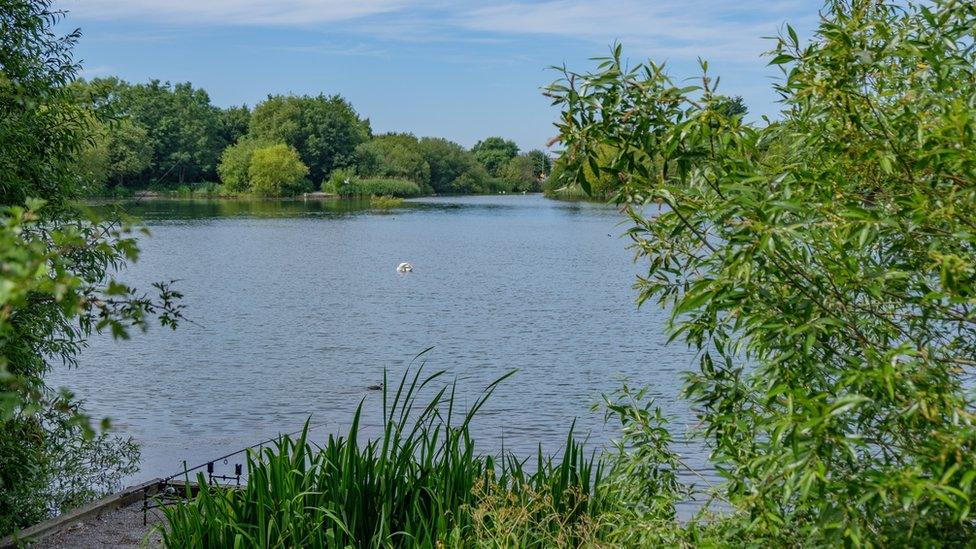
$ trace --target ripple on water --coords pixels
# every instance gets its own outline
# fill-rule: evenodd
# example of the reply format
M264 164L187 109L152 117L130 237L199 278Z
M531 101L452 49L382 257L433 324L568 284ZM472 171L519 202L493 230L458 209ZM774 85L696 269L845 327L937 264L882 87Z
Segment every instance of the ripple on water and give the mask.
M193 324L185 323L175 332L157 328L123 343L95 337L76 370L58 369L50 378L51 385L72 387L96 417L109 415L118 429L142 443L143 466L132 482L178 472L183 460L201 462L300 426L310 416L320 437L347 426L355 407L363 398L368 431L378 432L380 395L364 389L382 379L384 368L396 379L420 350L435 347L425 358L431 370L444 369L459 382L459 403L470 404L485 385L514 368L520 371L501 386L474 426L480 449L534 452L540 442L548 451L558 451L574 418L577 432L601 444L613 434L589 407L626 376L635 384L644 384L681 429L695 422L686 404L677 399L683 373L695 365L693 353L679 345L667 345L663 329L665 313L650 304L638 311L632 286L637 269L624 240L606 237L622 233L621 216L611 207L550 201L537 196L425 198L392 215L372 215L351 204L146 201L131 209L148 221L153 237L142 239L142 260L123 274L125 280L146 288L152 281L177 279ZM705 467L707 460L699 444L678 441L675 446L695 465ZM399 261L410 261L416 269L406 277L393 271Z

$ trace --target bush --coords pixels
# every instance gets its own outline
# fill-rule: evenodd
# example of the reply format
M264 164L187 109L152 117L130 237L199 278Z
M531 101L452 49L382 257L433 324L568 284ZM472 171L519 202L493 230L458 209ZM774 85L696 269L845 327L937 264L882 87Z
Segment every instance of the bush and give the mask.
M109 196L113 198L120 199L127 199L133 197L135 193L133 189L126 187L121 186L117 186L108 191L106 188L106 192L101 195L104 196Z
M404 198L420 196L422 192L420 186L411 181L392 179L355 179L347 179L337 182L336 192L341 196L390 196Z
M430 169L430 186L433 192L440 193L480 193L489 191L487 183L490 176L486 170L478 161L474 154L456 143L440 138L423 138L418 143L419 149Z
M465 194L470 193L488 193L499 187L498 181L491 177L483 167L479 164L475 164L459 175L451 184L448 192Z
M229 197L236 196L240 194L229 190L225 185L219 184L214 186L210 191L209 195L216 197Z
M355 170L346 168L334 170L331 174L329 178L323 181L321 188L322 192L339 194L339 190L349 185L354 181L359 180Z
M301 160L296 150L284 144L278 144L254 150L248 172L251 184L251 192L258 196L270 197L291 196L302 192L306 186L305 179L309 171L307 167Z
M253 155L256 150L273 145L268 140L253 139L244 139L233 145L226 148L221 155L219 164L217 168L221 181L228 191L241 193L250 191L250 179L249 172Z
M976 350L976 71L976 4L969 2L852 2L828 2L813 41L802 45L790 26L776 43L771 63L783 68L784 79L775 89L784 105L782 120L758 126L743 123L741 112L715 92L704 61L698 90L674 85L660 64L627 65L618 46L593 75L570 73L548 90L564 110L559 123L568 179L588 191L596 180L611 181L633 224L628 233L649 271L638 279L639 301L656 300L671 311L672 333L699 351L699 367L687 385L715 463L726 480L723 492L741 519L739 530L768 540L764 545L937 547L970 545L976 534L973 504L976 494L976 422L972 389Z
M356 148L357 172L364 177L374 177L392 179L404 179L412 181L422 186L429 184L431 174L429 165L423 155L418 141L412 134L386 134L378 136L367 142L361 144Z
M375 209L388 210L402 206L404 199L390 196L373 196L370 200L370 207Z
M516 144L510 140L506 140L500 137L490 137L486 139L478 142L471 150L476 159L487 171L491 176L496 177L500 176L500 171L503 165L518 154L519 150Z
M541 190L539 179L539 173L537 173L537 161L533 158L526 154L521 154L509 160L500 167L499 172L499 179L504 180L513 191L522 192L536 192Z

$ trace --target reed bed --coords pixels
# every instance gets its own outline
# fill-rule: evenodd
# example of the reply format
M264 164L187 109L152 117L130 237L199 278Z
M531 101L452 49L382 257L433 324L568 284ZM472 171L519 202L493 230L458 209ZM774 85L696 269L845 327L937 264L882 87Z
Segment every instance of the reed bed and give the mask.
M322 447L308 439L308 425L298 438L284 436L271 447L249 453L247 460L248 481L241 489L208 487L186 503L165 509L167 523L162 536L167 547L392 547L477 546L494 539L490 546L578 546L594 536L595 522L611 506L603 462L587 451L570 429L560 459L544 456L541 449L531 463L508 454L497 458L477 453L469 430L472 421L505 376L489 385L469 409L462 413L455 407L456 384L435 388L445 372L422 377L421 369L403 375L395 389L383 393L384 430L381 437L361 441L358 435L363 406L360 402L346 436L330 436ZM434 394L425 404L418 397L425 389ZM202 474L196 480L206 486Z

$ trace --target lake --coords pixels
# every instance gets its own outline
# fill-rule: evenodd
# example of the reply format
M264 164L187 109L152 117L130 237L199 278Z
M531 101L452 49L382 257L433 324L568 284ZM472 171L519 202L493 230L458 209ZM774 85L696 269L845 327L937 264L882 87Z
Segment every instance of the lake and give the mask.
M577 433L598 445L613 435L591 406L626 377L635 385L646 384L681 432L693 421L687 404L677 398L686 371L696 368L696 356L681 343L666 345L666 312L651 302L638 310L632 285L642 266L634 264L621 214L608 205L551 201L538 195L425 198L406 202L403 208L380 214L354 202L282 201L259 202L158 200L128 203L127 210L143 219L152 235L141 239L142 258L122 275L123 280L147 288L152 281L176 279L190 320L174 332L157 326L120 343L105 337L94 337L76 369L60 368L49 377L51 386L72 388L95 418L109 416L118 432L133 436L142 446L142 469L130 482L178 473L185 459L191 466L300 427L310 417L318 437L344 428L363 399L368 432L378 424L381 394L365 388L382 380L384 369L398 378L416 354L433 346L425 356L428 371L446 370L449 380L457 380L462 407L488 384L514 368L519 372L502 384L474 425L478 446L486 453L504 448L527 456L541 444L546 451L559 451L574 419ZM706 460L698 444L678 443L679 450L693 466L705 468ZM403 260L412 263L414 272L399 275L394 268Z

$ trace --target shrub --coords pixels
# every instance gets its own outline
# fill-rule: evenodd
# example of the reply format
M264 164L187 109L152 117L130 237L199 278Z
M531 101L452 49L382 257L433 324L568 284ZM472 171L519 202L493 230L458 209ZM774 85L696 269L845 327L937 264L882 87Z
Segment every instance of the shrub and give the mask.
M415 197L423 194L418 184L411 181L392 179L346 179L338 183L337 193L341 196L390 196L404 198Z
M430 167L423 154L418 141L412 134L386 134L375 137L370 141L361 144L356 148L357 172L364 177L374 177L411 180L419 185L427 185L430 181Z
M222 183L228 191L241 193L250 191L250 179L249 172L254 151L274 144L269 141L251 138L242 140L237 143L226 148L221 155L217 170Z
M475 164L466 171L462 173L451 183L449 191L455 193L484 193L491 192L497 185L495 181L480 164Z
M480 180L488 176L473 154L456 143L440 138L421 138L418 143L419 149L430 169L430 180L429 184L433 192L442 193L470 192L463 182L457 181L461 176L467 173L469 178Z
M354 181L359 180L355 170L346 168L334 170L331 174L329 178L323 181L321 188L322 192L340 194L338 190L345 188Z
M399 207L403 204L404 199L390 196L373 196L370 200L370 207L376 209L387 210Z
M775 87L784 104L783 119L760 126L749 125L714 89L704 61L698 89L679 88L655 63L626 67L619 46L594 74L570 73L548 90L564 110L559 123L569 178L590 191L594 177L612 180L634 226L628 233L649 269L637 282L640 303L653 298L672 311L672 333L700 351L700 364L687 383L733 510L745 516L739 530L785 545L963 546L976 537L972 507L976 491L976 419L971 388L976 344L976 82L976 5L971 2L852 2L829 2L813 41L803 46L790 26L776 44L771 63L783 67L784 80Z
M309 170L301 160L296 150L284 144L277 144L255 150L253 154L248 172L251 183L251 192L258 196L273 197L294 195L302 191L305 186L305 179Z
M233 192L224 185L220 184L214 186L211 190L210 195L217 197L228 197L235 196L240 193Z
M526 154L521 154L507 161L499 170L499 179L503 180L507 183L511 190L520 192L524 191L529 192L533 192L541 190L537 170L537 160Z
M519 150L517 146L514 142L498 137L490 137L479 142L470 150L478 161L487 171L491 176L496 177L500 175L500 171L503 165L518 154Z

